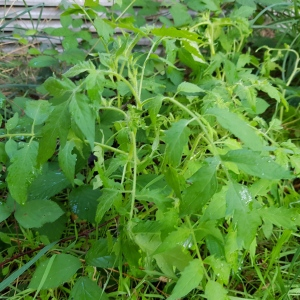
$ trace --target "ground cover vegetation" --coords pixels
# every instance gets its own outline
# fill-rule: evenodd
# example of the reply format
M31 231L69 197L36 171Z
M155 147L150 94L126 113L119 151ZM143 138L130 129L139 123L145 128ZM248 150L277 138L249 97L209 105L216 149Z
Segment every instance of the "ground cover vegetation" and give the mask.
M300 159L299 138L299 5L298 1L268 0L136 1L118 0L109 8L100 5L98 1L86 0L84 5L62 3L61 28L47 28L42 32L35 30L17 31L10 38L27 47L21 58L2 53L0 154L1 170L0 235L1 299L210 299L298 299L300 292L299 265L299 187ZM43 48L32 41L41 36L61 40L62 47ZM9 24L3 20L1 30Z

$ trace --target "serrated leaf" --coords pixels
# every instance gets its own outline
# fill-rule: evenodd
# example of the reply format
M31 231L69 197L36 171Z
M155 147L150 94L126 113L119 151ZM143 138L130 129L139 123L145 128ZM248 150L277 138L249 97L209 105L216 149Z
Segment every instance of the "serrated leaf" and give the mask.
M95 219L97 223L100 223L105 213L110 209L114 202L115 201L121 197L120 191L108 189L104 189L102 190L103 194L98 198L98 204L96 213L96 217Z
M89 100L86 95L76 93L72 98L72 99L69 106L70 112L75 122L78 127L82 132L87 139L92 149L94 147L95 129L95 115L90 106Z
M35 68L50 67L57 66L59 63L57 59L50 56L41 55L37 57L30 60L28 65L31 67Z
M273 180L278 179L290 179L293 177L290 172L290 171L285 169L281 166L276 163L271 157L267 157L263 156L259 153L251 150L245 149L234 150L230 151L226 154L221 156L221 160L228 162L232 162L236 164L240 170L250 175L259 177L260 178Z
M189 238L191 234L191 230L188 228L181 227L176 230L168 234L168 235L154 252L153 255L171 250L173 248L174 248L179 245L183 246L186 243L188 243L188 238Z
M192 18L190 14L189 14L186 6L182 4L178 3L174 3L169 10L173 18L175 26L178 27L183 25L188 24L192 21Z
M259 84L259 89L268 94L269 96L270 97L274 99L278 102L280 102L281 96L280 92L274 87L272 86L268 83L265 82L260 85Z
M217 300L215 299L222 300L227 300L229 299L227 296L228 291L219 283L211 280L209 280L206 285L205 290L205 296L206 296L208 300Z
M93 190L91 186L87 185L84 185L72 190L69 196L69 204L72 212L80 218L80 219L89 221L89 222L93 223L95 222L95 218L97 206L98 204L97 199L101 196L101 192L98 188L98 190Z
M215 116L222 127L228 130L243 141L247 147L255 151L261 151L263 147L263 144L260 138L252 127L234 113L231 112L224 109L216 108L208 109L207 113Z
M59 97L62 96L68 92L73 92L73 91L76 87L76 85L70 80L66 78L62 79L64 80L59 80L55 78L51 77L45 81L43 85L46 90L53 96L55 97Z
M148 109L150 118L154 126L156 125L156 122L157 116L161 108L162 104L163 96L161 95L157 95L157 96L153 98L149 101L146 102L148 103L144 106Z
M198 259L193 259L189 264L183 271L181 274L181 276L175 286L170 297L167 298L167 300L176 300L180 298L185 296L199 285L202 279L203 275L203 267L201 263Z
M71 299L76 300L109 300L108 296L105 293L97 284L95 281L93 281L87 277L80 277L76 282L71 291L70 295Z
M28 288L36 289L40 288L40 283L41 285L42 279L44 281L40 289L53 289L58 287L65 282L71 279L71 278L81 266L81 263L79 259L69 254L59 254L54 256L56 257L50 262L51 258L41 262L34 273Z
M204 90L196 85L192 83L186 82L182 82L177 88L177 93L195 93L204 92Z
M298 216L298 212L295 210L290 208L282 207L278 207L270 206L272 207L267 207L260 210L258 212L263 220L271 223L279 227L283 227L284 229L288 229L297 230L297 229L296 225L300 225L296 223L296 219Z
M67 141L64 147L59 151L58 158L59 164L62 170L66 177L72 184L74 183L75 171L75 167L77 159L77 155L76 154L72 154L73 149L75 145L74 141L70 140L72 141Z
M27 101L25 111L26 115L33 119L35 125L39 125L45 122L45 121L48 117L51 111L51 105L48 101L44 100L37 100L33 101Z
M36 200L27 202L26 205L18 206L15 213L15 217L20 225L25 228L29 228L40 227L46 223L51 223L58 219L64 213L62 209L55 202L48 200Z
M63 74L64 76L69 77L73 77L85 72L89 72L95 70L95 68L94 64L90 61L83 61L72 67L67 71Z
M241 211L245 212L249 211L249 206L252 201L253 203L253 199L251 194L246 186L234 182L229 185L229 188L226 195L226 202L227 204L226 215L233 215L235 211L241 212Z
M104 41L107 42L108 42L109 38L113 35L114 31L114 28L107 22L101 17L97 17L94 21L94 25L99 36L103 37Z
M166 157L168 162L175 167L179 165L180 164L183 152L183 148L187 145L190 133L190 131L187 125L189 122L189 120L185 120L183 119L175 123L173 123L170 129L166 130L165 134L166 150Z
M29 186L36 175L36 171L38 148L38 142L32 141L21 149L16 151L11 160L12 164L8 168L8 175L6 179L11 196L15 199L18 203L23 204L26 202L28 189Z
M214 256L208 256L204 261L205 264L209 264L212 268L215 274L217 275L218 281L226 285L228 284L231 272L231 267L225 260L217 258Z
M180 205L180 212L181 216L182 216L194 213L198 213L212 196L213 196L217 189L217 184L216 171L217 163L211 163L205 165L201 168L188 180L189 185L183 193L182 198Z
M115 266L117 262L116 255L112 253L111 252L108 248L108 244L106 239L98 239L92 246L87 253L85 258L87 264L93 266L101 268L111 268Z
M58 136L62 145L65 143L67 137L71 122L70 121L70 115L68 109L68 102L64 102L59 105L54 107L54 109L51 113L47 120L45 125L42 129L42 137L40 140L38 159L39 163L42 164L48 160L53 154L56 148L57 140Z

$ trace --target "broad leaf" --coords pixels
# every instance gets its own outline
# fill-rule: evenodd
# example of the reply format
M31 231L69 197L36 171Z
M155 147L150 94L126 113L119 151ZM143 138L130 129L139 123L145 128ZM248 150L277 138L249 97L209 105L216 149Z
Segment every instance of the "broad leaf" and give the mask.
M182 199L180 206L180 213L182 216L190 214L199 212L208 201L214 194L217 190L216 163L207 163L194 174L187 182L191 185L183 192Z
M114 28L107 22L101 17L97 17L94 21L94 25L96 29L99 36L103 37L104 41L107 42L108 42L109 38L113 35L114 31Z
M59 63L57 59L50 56L45 56L41 55L37 57L30 60L29 62L29 66L35 68L52 67L58 65Z
M70 140L72 141L67 141L65 145L62 149L60 149L58 157L59 164L62 170L66 177L72 184L74 183L75 171L75 167L77 159L77 155L76 154L72 154L73 149L75 145L74 141Z
M18 222L21 226L25 228L29 228L40 227L46 223L51 223L58 219L64 213L62 209L55 202L48 200L35 200L27 202L26 205L18 206L15 213L15 217Z
M41 165L48 160L53 154L56 148L57 140L58 136L61 141L61 145L65 143L70 126L70 115L68 109L68 102L64 102L54 108L54 109L47 120L45 125L42 130L42 137L40 141L38 160Z
M227 208L226 213L228 215L233 215L235 211L241 212L241 211L245 212L249 211L249 206L252 201L253 203L253 199L247 187L243 185L234 182L229 185L229 188L226 195Z
M75 122L78 127L82 132L87 139L89 143L92 148L94 147L95 129L95 115L91 108L90 103L90 101L87 96L77 93L72 97L72 99L70 103L70 112Z
M5 202L0 202L0 223L5 220L10 216L13 211Z
M234 113L224 109L216 108L207 109L207 113L215 116L222 127L228 130L243 141L247 147L255 151L261 151L263 147L263 144L260 138L253 128L248 125L246 121L243 120Z
M95 68L94 64L90 61L83 61L85 62L80 62L80 63L72 67L66 72L65 71L64 76L69 77L73 77L85 72L87 72L95 70Z
M292 177L291 173L275 162L271 157L267 157L263 156L259 153L246 149L239 149L230 151L226 154L221 156L221 160L228 162L232 162L236 164L240 170L250 175L256 176L260 178L272 180L279 179L291 179Z
M18 203L23 204L26 202L27 198L28 187L36 175L36 171L38 148L38 142L32 141L21 149L17 151L11 159L12 163L8 168L8 175L6 179L8 186L10 192L12 196Z
M55 78L51 77L44 82L44 87L51 95L55 97L59 97L64 95L68 92L73 92L74 88L76 88L76 85L70 80L66 78L62 79L64 80L59 80Z
M101 196L101 192L98 188L98 190L93 190L91 186L87 185L84 185L79 187L72 190L69 196L69 204L72 212L80 218L80 219L89 221L89 222L93 223L95 222L95 218L97 206L98 204L97 199Z
M189 264L183 271L181 274L181 276L175 286L170 297L167 298L167 300L176 300L180 298L185 296L199 285L202 279L203 275L203 266L199 260L197 259L193 259Z
M25 111L26 115L33 119L35 125L39 125L45 122L46 119L48 118L51 111L51 105L48 101L44 100L37 100L33 101L27 101Z
M58 287L64 283L71 279L71 278L81 266L81 263L79 259L69 254L58 254L53 258L47 259L40 263L33 275L32 279L29 285L29 288L36 289L40 288L40 284L42 289L53 289Z
M210 280L209 280L206 285L205 290L205 295L208 300L217 300L215 299L222 300L226 300L230 299L226 296L228 292L220 283Z
M196 84L191 83L187 82L182 82L177 88L177 93L195 93L204 92L204 90L196 85Z
M299 220L298 218L299 214L296 209L294 209L283 207L277 207L271 206L273 207L268 207L260 209L258 212L263 220L265 221L263 222L269 222L279 227L283 227L284 229L288 229L297 230L297 226L299 226Z
M87 253L85 258L87 264L93 266L101 268L111 268L115 266L117 262L117 258L116 257L108 248L108 244L106 239L98 239L92 246Z
M70 295L71 299L76 300L109 300L108 296L105 293L97 284L96 282L87 277L80 277L76 282L71 291Z
M42 171L32 183L28 190L28 200L45 200L49 199L57 194L70 185L69 181L60 170L58 163L48 163L43 165Z
M190 131L187 125L190 121L186 120L183 119L175 123L173 123L172 127L165 132L166 152L165 152L167 159L167 160L171 165L175 167L179 165L180 164L183 152L183 148L187 145L190 133Z

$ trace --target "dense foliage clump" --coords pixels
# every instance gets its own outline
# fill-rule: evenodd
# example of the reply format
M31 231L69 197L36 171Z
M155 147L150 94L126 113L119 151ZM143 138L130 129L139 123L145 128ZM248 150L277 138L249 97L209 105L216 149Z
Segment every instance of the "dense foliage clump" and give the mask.
M1 289L4 299L188 299L295 299L299 293L299 266L298 228L300 224L299 209L298 178L300 171L300 151L298 147L299 57L299 21L297 1L221 1L117 1L111 8L86 0L84 7L76 4L62 8L61 28L46 28L43 33L49 37L61 39L62 48L48 49L29 47L29 70L38 78L22 95L22 83L2 84L0 161L2 165L0 215L1 226L0 241Z

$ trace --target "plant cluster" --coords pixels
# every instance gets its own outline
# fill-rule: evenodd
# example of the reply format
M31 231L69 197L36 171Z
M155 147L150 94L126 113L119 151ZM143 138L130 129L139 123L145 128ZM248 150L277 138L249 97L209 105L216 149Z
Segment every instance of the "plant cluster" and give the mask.
M300 223L297 178L300 172L300 153L297 129L299 122L297 105L299 94L298 82L299 62L298 2L272 0L256 1L191 0L179 1L118 1L109 9L95 1L86 0L84 6L76 4L65 6L61 16L61 28L45 28L45 34L62 39L63 51L30 49L30 53L36 55L28 62L31 69L49 69L53 74L37 87L38 100L22 95L8 102L5 93L1 94L0 161L2 165L0 215L1 226L0 241L1 289L4 299L182 299L292 299L299 294L299 267L298 227ZM270 31L272 44L262 44L262 28ZM292 32L285 25L293 25Z

